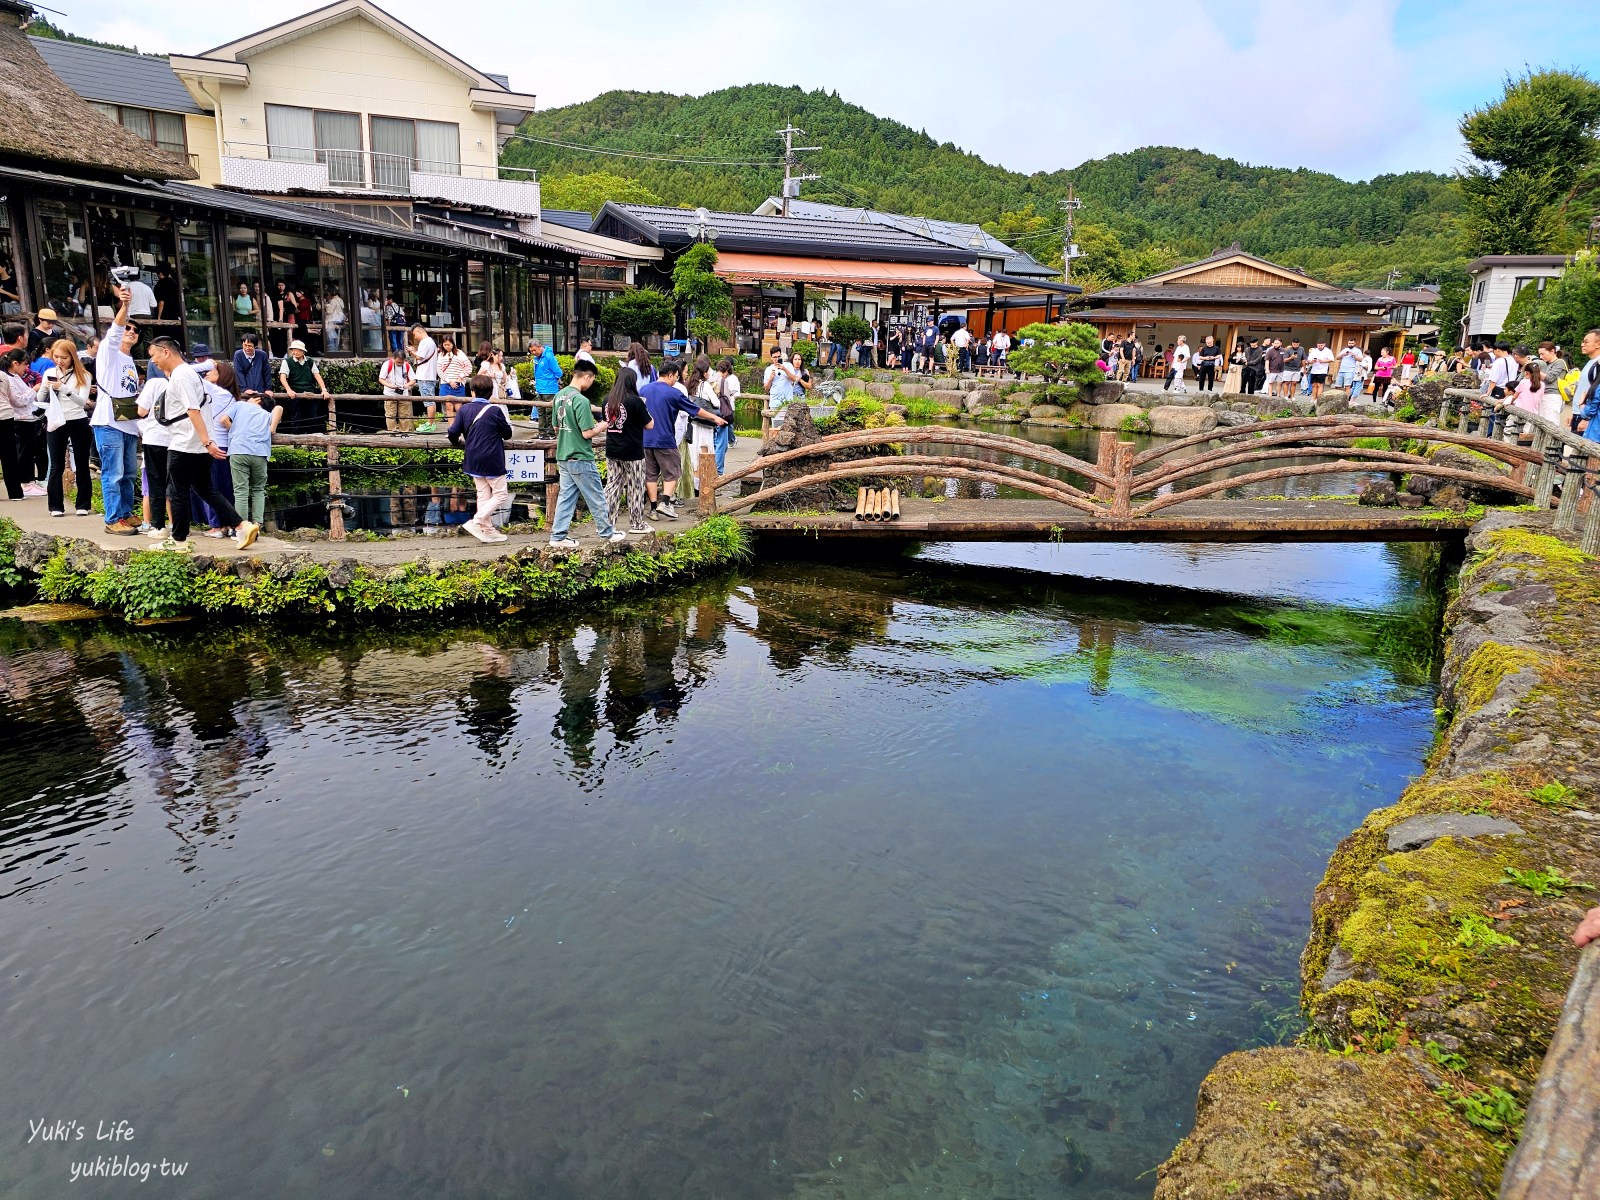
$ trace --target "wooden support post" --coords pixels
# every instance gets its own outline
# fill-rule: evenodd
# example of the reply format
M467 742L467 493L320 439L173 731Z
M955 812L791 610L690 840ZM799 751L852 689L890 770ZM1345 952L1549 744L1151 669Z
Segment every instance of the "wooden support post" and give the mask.
M1590 503L1582 529L1580 548L1585 555L1600 555L1600 503Z
M1574 452L1566 458L1562 492L1554 524L1558 530L1575 531L1578 527L1577 517L1580 494L1586 478L1588 455L1580 452Z
M1131 501L1133 481L1133 462L1136 452L1136 445L1131 442L1118 442L1116 446L1114 489L1111 507L1111 516L1116 517L1127 518L1131 516Z
M716 486L717 472L714 452L702 446L696 464L696 480L699 491L697 513L703 518L709 517L715 514L717 510Z
M342 541L346 539L346 533L342 498L337 498L342 491L342 482L340 468L340 450L337 442L330 442L327 450L329 499L329 536L331 541ZM329 434L337 433L336 400L330 396L328 403L326 430Z
M1448 421L1450 404L1450 400L1448 396L1443 396L1441 400L1437 419L1439 428L1444 428Z
M545 475L545 522L547 530L552 529L560 490L559 473L552 453L546 456Z
M1582 954L1529 1105L1522 1137L1502 1176L1499 1200L1563 1200L1600 1194L1600 1157L1597 1153L1594 1132L1600 1122L1600 1042L1593 1036L1593 1015L1600 1010L1600 946L1590 946Z
M1543 461L1539 468L1534 487L1534 503L1542 511L1548 510L1554 493L1554 487L1560 476L1563 458L1563 443L1557 438L1548 435L1542 450Z
M1521 463L1514 467L1511 478L1516 482L1536 487L1540 468L1540 464ZM1534 427L1531 449L1537 454L1543 455L1544 447L1549 436L1542 428Z
M1119 434L1115 431L1101 431L1098 443L1096 464L1103 472L1114 473L1116 469L1116 459ZM1096 499L1109 501L1113 495L1112 486L1097 483L1094 493Z
M1458 434L1464 435L1468 433L1470 404L1463 404L1461 407L1457 430Z

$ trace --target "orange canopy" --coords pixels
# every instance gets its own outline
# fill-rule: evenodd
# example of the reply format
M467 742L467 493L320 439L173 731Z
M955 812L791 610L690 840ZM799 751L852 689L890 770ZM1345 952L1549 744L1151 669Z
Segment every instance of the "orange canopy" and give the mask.
M947 290L964 294L990 291L995 286L990 279L967 266L901 263L746 253L728 251L720 253L714 269L717 275L734 282L811 283L881 289L885 290L897 287Z

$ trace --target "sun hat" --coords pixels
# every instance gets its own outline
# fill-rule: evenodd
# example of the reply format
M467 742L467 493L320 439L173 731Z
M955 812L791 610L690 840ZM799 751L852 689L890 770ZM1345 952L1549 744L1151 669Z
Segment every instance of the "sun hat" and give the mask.
M307 348L305 343L299 339L295 339L290 342L288 346L288 350L297 350L305 351Z

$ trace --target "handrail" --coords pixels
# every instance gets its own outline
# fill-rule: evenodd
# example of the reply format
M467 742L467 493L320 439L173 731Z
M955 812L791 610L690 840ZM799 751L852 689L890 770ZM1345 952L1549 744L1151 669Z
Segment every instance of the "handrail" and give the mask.
M418 158L414 156L354 148L324 148L229 140L223 142L223 156L258 161L269 161L309 166L324 165L329 166L330 182L337 187L354 187L404 191L408 185L410 173L448 175L485 179L506 179L509 172L513 181L534 181L537 177L536 169Z
M1600 1033L1600 946L1599 942L1583 950L1528 1107L1521 1139L1503 1172L1499 1200L1569 1200L1600 1195Z
M1600 503L1593 503L1595 479L1591 477L1590 461L1600 456L1600 445L1505 399L1498 400L1468 388L1448 388L1441 402L1438 419L1441 427L1449 421L1452 399L1465 402L1458 405L1458 433L1465 434L1472 425L1492 427L1493 418L1504 417L1503 436L1508 442L1527 429L1533 430L1533 449L1541 458L1534 471L1533 504L1546 508L1559 486L1560 500L1554 522L1556 531L1579 534L1579 549L1587 555L1600 555ZM1480 405L1484 411L1476 418L1469 409L1472 404Z

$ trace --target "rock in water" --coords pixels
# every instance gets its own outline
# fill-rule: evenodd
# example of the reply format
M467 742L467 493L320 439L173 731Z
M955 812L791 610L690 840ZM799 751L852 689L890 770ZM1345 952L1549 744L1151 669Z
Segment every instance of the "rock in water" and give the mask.
M1218 421L1217 414L1208 408L1172 406L1160 406L1149 410L1150 432L1157 435L1184 437L1206 433L1217 427Z
M1397 490L1391 480L1385 478L1371 481L1364 485L1359 494L1358 503L1364 506L1394 506L1398 504Z

